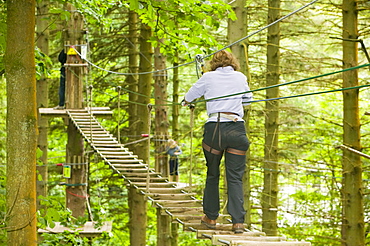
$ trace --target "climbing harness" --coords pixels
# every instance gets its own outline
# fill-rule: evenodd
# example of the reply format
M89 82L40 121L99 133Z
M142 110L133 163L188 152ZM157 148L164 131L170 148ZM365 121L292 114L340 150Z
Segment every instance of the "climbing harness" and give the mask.
M246 155L247 150L240 150L232 148L228 148L225 150L229 153L237 155Z
M217 116L231 120L234 122L238 121L238 115L234 114L229 114L221 112L217 112L219 113L214 113L210 114L209 118L210 117Z
M202 144L203 149L207 150L206 151L216 155L222 155L223 153L223 151L217 150L213 148L208 145L203 141Z

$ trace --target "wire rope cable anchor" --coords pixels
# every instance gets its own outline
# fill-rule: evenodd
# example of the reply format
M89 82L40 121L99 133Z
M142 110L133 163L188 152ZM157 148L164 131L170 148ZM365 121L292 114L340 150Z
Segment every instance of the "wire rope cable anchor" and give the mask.
M204 60L203 56L201 54L197 54L195 57L196 62L200 64L203 64Z
M202 76L204 73L204 58L201 54L197 54L195 57L196 69L197 75L199 80L200 76L199 75L199 71L200 69Z

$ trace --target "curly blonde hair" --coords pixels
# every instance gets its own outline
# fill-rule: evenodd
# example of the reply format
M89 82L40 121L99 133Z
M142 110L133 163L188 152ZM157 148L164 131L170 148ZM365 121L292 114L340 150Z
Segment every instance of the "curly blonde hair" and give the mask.
M209 63L209 67L211 71L215 71L218 67L224 67L229 66L233 67L235 71L239 70L240 66L239 63L233 54L225 50L222 50L214 54L212 59Z

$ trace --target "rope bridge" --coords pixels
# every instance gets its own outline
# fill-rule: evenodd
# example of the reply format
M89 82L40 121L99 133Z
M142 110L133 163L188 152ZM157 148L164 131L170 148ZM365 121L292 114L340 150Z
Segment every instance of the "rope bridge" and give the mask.
M245 230L243 234L234 234L231 230L231 221L229 215L220 215L216 229L209 229L200 223L202 213L202 201L195 198L195 193L189 192L190 187L180 187L175 183L171 183L159 173L151 168L126 148L111 134L101 125L91 111L87 110L67 110L68 116L85 140L98 155L112 168L114 172L121 176L127 184L137 189L139 193L152 202L155 207L160 208L163 215L167 215L171 217L173 223L180 223L183 227L185 231L194 232L199 239L207 239L211 240L213 245L247 246L251 245L258 246L307 246L312 245L308 242L298 241L293 241L289 240L284 237L273 237L267 236L262 232Z

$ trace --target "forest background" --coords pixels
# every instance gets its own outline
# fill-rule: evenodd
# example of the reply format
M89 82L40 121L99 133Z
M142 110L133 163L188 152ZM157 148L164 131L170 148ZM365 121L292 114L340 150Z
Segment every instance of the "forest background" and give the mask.
M132 127L133 117L132 105L144 107L134 96L137 92L140 98L147 94L146 100L156 106L155 79L145 92L133 87L132 81L140 81L140 76L118 73L140 73L140 59L146 59L153 63L153 56L164 58L167 67L190 63L185 66L167 70L164 109L168 118L156 119L157 113L153 111L150 134L154 134L149 157L139 151L144 146L131 147L154 164L157 153L157 141L161 141L163 136L155 136L156 123L164 120L168 128L168 134L165 138L174 137L184 150L180 160L180 181L186 183L189 179L189 165L192 158L192 178L200 194L204 184L205 168L201 145L202 126L206 118L204 102L196 104L192 153L190 149L190 133L189 110L178 105L187 89L197 80L199 72L194 61L196 54L208 55L226 46L235 40L228 34L230 25L236 18L232 8L238 1L225 2L219 1L71 1L84 20L85 38L89 48L88 60L107 71L91 66L86 77L86 86L93 85L93 106L109 106L113 111L113 118L102 120L102 124L114 135L119 135L122 143L139 140L141 133L149 133ZM275 136L278 140L277 158L273 161L276 169L267 166L266 142L268 103L254 101L248 110L248 133L251 144L248 164L250 168L250 221L252 229L263 230L263 215L262 210L266 183L265 174L272 171L277 174L279 186L276 223L279 235L310 241L314 245L342 245L343 204L341 192L344 184L343 151L337 147L343 144L344 126L344 100L341 91L327 93L283 99L274 107L279 113ZM343 70L343 30L342 1L333 1L318 1L307 8L280 22L278 52L279 59L278 84L308 78L312 79L285 86L279 87L278 98L334 90L344 87L342 73L321 77L316 76ZM66 3L62 1L37 1L35 42L36 46L35 52L37 81L47 81L49 99L45 106L55 107L58 103L59 69L58 54L64 47L63 32L73 12L66 11ZM93 240L92 245L129 245L127 205L127 192L121 179L115 176L99 159L92 160L89 174L90 216L99 221L113 221L113 232ZM47 162L48 170L48 193L43 199L46 209L40 211L39 226L51 225L53 220L68 220L70 215L64 204L65 193L61 168L55 164L65 162L65 145L67 137L63 120L58 118L48 119L49 129ZM268 35L266 29L237 44L245 51L243 63L252 91L267 86L268 68ZM0 165L0 203L1 227L6 227L6 138L6 88L3 58L6 46L6 2L1 2L0 67L1 72L0 97L1 110L0 125L0 153L2 161ZM245 1L245 22L248 35L268 25L269 1ZM367 117L369 90L365 87L357 90L358 94L361 150L366 153L369 148L369 115ZM369 243L369 163L367 159L363 159L361 164L363 218L366 223L362 223L365 241ZM358 38L363 40L364 47L369 46L369 1L357 1L358 21ZM149 206L148 213L147 245L156 245L155 212ZM308 3L300 1L281 1L279 8L280 18ZM180 232L178 245L208 245L209 242L196 240L192 234ZM83 240L67 234L45 236L45 246L64 240ZM370 76L367 67L358 69L358 85L368 85ZM359 42L355 42L358 52L358 64L369 63ZM255 100L266 99L266 90L254 91ZM152 44L147 54L140 53L143 40ZM0 242L6 242L5 228L0 235ZM143 26L150 30L149 35L144 37ZM122 86L122 95L118 95L117 86ZM121 99L120 111L118 115L118 99ZM132 30L136 30L136 37L131 36ZM46 44L40 45L39 40L46 40ZM158 69L151 64L149 71ZM132 24L133 16L139 19ZM132 66L132 54L136 63Z

